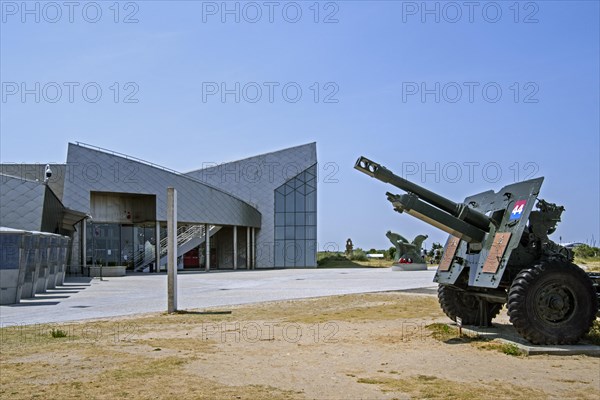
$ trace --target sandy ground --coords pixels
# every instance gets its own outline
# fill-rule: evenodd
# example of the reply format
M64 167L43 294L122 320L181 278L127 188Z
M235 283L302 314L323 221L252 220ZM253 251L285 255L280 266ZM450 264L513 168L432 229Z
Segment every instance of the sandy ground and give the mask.
M453 331L439 339L432 332L431 324L448 321L440 312L434 296L399 293L377 293L277 302L190 312L173 315L155 314L65 325L16 327L1 330L0 397L4 399L37 398L194 398L373 399L400 399L423 398L456 399L596 399L600 398L600 358L581 356L517 356L504 354L494 343L459 338ZM53 329L65 332L67 337L54 338L49 334ZM497 321L506 323L505 313Z

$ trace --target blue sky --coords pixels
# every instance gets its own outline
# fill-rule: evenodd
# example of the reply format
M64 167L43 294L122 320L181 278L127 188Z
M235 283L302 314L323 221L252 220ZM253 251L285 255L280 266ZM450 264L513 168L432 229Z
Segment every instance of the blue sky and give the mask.
M385 233L389 229L410 237L422 233L431 235L427 243L445 240L445 234L411 217L394 213L384 194L395 190L352 169L355 160L362 154L458 202L466 195L500 187L530 176L546 176L540 197L567 207L554 240L573 241L600 240L600 182L599 5L598 1L472 2L470 8L462 2L343 1L331 2L228 2L224 11L223 2L168 1L109 2L75 2L71 10L61 2L28 2L26 11L20 2L2 1L0 68L2 82L0 155L2 162L32 162L65 161L67 141L81 141L129 154L181 171L193 170L209 162L225 162L316 140L320 165L319 242L344 244L349 236L359 248L389 248ZM221 98L221 88L233 91Z

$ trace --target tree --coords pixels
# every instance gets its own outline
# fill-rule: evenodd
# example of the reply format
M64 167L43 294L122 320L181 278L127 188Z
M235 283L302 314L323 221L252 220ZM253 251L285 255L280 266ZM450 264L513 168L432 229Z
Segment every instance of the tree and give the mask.
M394 259L395 257L396 250L395 246L391 246L388 250L389 257L390 259Z
M443 247L440 243L436 242L435 241L432 245L431 249L428 253L429 258L430 257L433 257L435 254L435 250L438 249L442 249Z

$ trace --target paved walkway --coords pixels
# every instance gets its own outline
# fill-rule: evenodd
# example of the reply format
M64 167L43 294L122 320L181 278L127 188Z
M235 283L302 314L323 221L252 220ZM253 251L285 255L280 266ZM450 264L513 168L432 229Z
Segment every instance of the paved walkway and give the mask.
M432 282L434 271L397 272L387 268L362 268L339 269L270 270L201 272L178 274L178 309L182 310L279 300L294 299L354 293L412 289L437 286ZM167 303L166 287L167 275L133 275L103 280L84 278L69 278L64 285L30 300L23 300L20 304L0 307L0 326L68 321L118 316L152 312L166 311Z

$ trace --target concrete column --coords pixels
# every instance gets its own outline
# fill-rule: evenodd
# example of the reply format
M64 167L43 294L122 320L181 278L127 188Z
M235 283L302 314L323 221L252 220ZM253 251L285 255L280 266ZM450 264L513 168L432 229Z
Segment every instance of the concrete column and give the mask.
M156 268L155 272L158 273L160 270L160 261L161 247L160 240L161 242L160 235L160 225L159 221L156 221L155 232L155 256L156 260L155 264Z
M167 189L167 246L168 290L168 313L174 313L177 309L177 193L175 189L171 187Z
M208 272L210 271L210 238L209 225L205 223L205 271Z
M237 270L237 259L238 255L237 248L238 243L237 236L237 226L233 226L233 269L236 270Z
M249 271L251 264L251 249L250 232L251 228L247 226L246 235L246 267Z
M251 261L252 269L255 269L256 267L256 250L255 233L255 229L253 226L251 229L252 234L251 245L251 252L252 256Z
M87 266L87 218L82 219L82 232L81 236L82 244L81 246L82 250L81 255L82 253L82 274L84 273L85 269Z

